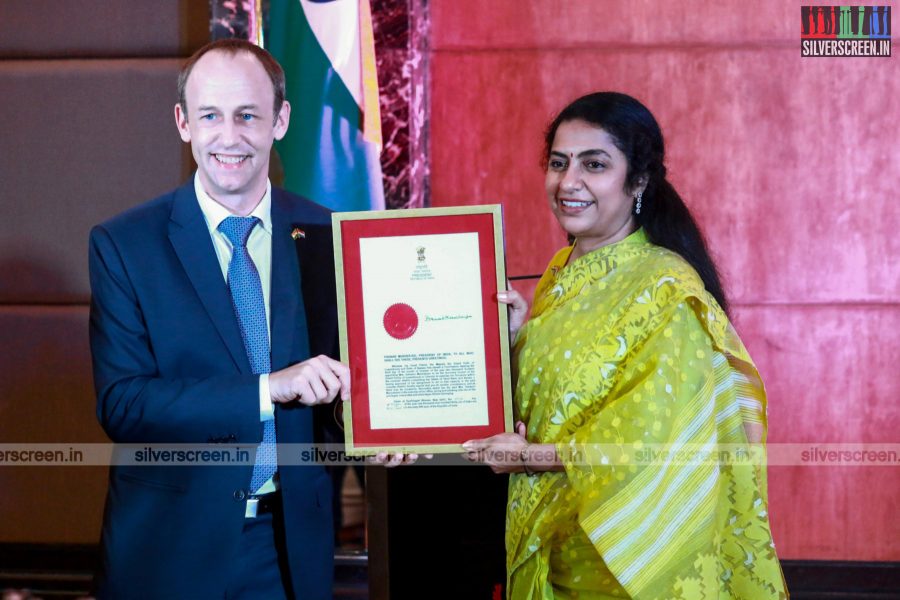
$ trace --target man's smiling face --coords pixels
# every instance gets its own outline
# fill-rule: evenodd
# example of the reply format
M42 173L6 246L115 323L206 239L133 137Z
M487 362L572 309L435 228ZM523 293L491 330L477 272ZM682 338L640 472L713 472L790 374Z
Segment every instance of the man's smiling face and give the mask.
M186 111L177 103L175 107L175 118L182 140L190 143L202 186L211 197L234 212L247 213L255 207L265 192L268 174L270 151L275 140L283 137L288 127L290 107L285 101L278 114L274 115L274 93L272 83L259 61L248 52L229 53L221 51L212 51L201 57L191 71L185 87Z

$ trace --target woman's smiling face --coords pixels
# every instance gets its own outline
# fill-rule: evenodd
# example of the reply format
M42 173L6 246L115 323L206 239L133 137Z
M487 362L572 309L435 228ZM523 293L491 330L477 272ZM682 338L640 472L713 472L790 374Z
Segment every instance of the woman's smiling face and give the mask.
M580 120L561 122L556 132L547 162L545 187L551 210L564 230L576 238L575 258L599 247L621 241L637 228L632 212L636 190L626 190L628 167L627 158L616 146L611 135L601 128Z

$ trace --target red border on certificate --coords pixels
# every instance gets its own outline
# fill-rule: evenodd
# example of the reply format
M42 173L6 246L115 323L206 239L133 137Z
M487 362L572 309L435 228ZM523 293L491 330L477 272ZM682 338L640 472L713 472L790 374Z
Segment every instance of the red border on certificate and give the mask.
M355 448L391 446L430 446L460 443L468 439L478 439L504 432L506 421L502 372L503 366L497 300L497 273L493 215L489 213L412 217L396 219L346 220L340 222L344 285L346 297L361 302L354 310L347 302L347 346L352 386L352 421L353 443ZM478 248L481 270L482 305L484 333L486 385L488 400L488 425L475 426L380 429L371 429L364 316L360 305L364 294L362 283L360 244L361 238L472 233L478 233Z

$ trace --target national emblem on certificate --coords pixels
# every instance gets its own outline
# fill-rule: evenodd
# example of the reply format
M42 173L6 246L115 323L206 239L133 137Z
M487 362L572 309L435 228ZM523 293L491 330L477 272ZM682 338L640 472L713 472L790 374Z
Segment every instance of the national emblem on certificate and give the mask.
M496 292L506 289L500 205L382 212L334 213L333 221L342 359L351 367L352 398L343 411L347 454L366 455L382 451L401 452L460 452L460 442L512 430L509 357L506 307L496 301Z

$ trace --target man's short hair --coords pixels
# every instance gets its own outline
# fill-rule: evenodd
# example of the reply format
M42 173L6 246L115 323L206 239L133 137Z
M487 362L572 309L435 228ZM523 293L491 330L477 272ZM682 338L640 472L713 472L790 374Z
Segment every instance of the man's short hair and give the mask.
M178 101L187 120L186 85L189 77L194 67L200 58L207 53L214 51L222 51L233 56L239 52L248 52L256 58L265 70L272 83L274 95L274 115L276 119L285 100L285 77L283 69L270 53L253 43L240 39L229 38L214 41L207 44L195 52L183 65L179 74L177 85Z

